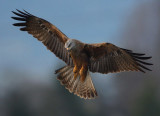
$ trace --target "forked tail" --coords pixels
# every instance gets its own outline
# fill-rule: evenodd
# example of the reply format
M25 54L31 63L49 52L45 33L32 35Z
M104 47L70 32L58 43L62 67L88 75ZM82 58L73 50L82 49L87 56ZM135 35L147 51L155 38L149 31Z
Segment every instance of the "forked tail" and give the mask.
M65 66L57 70L56 71L55 73L57 74L58 72L58 76L57 78L61 83L61 84L65 86L65 88L69 90L72 94L73 93L78 96L85 99L94 99L97 95L97 93L92 82L91 78L89 74L89 71L86 78L84 82L81 82L80 80L80 76L77 77L77 79L74 79L73 67L69 66Z

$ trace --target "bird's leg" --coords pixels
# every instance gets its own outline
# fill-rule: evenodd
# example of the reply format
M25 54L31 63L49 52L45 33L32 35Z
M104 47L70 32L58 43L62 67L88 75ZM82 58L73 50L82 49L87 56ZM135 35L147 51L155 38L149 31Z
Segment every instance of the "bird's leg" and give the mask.
M74 74L74 80L78 78L77 77L79 74L79 68L75 65L73 70Z
M84 66L83 64L80 70L80 78L81 82L84 82L87 75L88 67L85 63Z

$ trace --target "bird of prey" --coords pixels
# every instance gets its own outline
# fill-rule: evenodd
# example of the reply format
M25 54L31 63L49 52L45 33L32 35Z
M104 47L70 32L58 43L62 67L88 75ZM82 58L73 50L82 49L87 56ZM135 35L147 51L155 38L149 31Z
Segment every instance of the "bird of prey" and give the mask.
M38 39L40 41L52 52L59 58L65 62L66 64L67 65L55 71L56 74L58 74L57 78L60 82L67 89L72 93L73 93L78 96L85 99L92 99L97 97L98 95L94 86L89 72L96 72L104 74L112 73L116 73L124 71L138 71L145 72L145 70L151 71L150 69L145 66L148 65L153 65L150 63L143 61L149 59L152 57L147 57L140 53L135 53L130 50L118 47L110 43L106 43L88 44L75 39L70 39L55 26L49 22L41 18L35 16L31 14L24 10L24 11L17 10L17 12L11 11L18 17L11 17L14 19L23 22L12 24L15 26L19 26L21 31L26 31L34 37Z

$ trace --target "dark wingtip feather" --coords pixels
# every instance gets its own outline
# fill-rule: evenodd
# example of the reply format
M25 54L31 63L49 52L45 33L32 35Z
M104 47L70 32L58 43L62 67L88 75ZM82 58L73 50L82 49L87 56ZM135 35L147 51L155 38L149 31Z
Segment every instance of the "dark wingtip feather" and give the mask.
M24 18L15 17L11 17L12 19L22 21L26 21L26 19Z
M151 59L153 57L147 57L135 56L132 55L133 57L138 59L145 60Z
M23 9L23 11L29 15L34 16L28 12L27 11Z
M138 66L139 66L149 71L153 71L152 70L138 63L137 62Z
M17 26L26 26L26 23L15 23L12 25Z
M27 28L25 26L24 28L20 28L21 31L27 31Z
M144 73L147 73L145 71L140 68L138 70Z
M136 59L134 59L138 62L146 65L152 65L154 64L146 62Z
M12 11L15 15L25 18L28 17L26 15L19 13Z
M19 23L15 23L12 25L16 26L19 26Z
M17 15L17 13L13 11L12 12L13 14Z
M16 9L18 12L26 16L27 16L29 15L25 13L17 9Z
M132 52L132 50L121 48L122 49L128 52Z
M16 20L16 17L11 17L11 18Z
M16 26L15 22L14 24L11 25Z
M14 13L14 11L10 11L13 13Z
M141 53L132 53L132 55L137 56L142 56L146 54Z
M145 73L145 71L141 69L149 70L147 71L152 71L152 70L144 66L149 65L154 65L151 63L145 62L142 60L147 60L153 58L151 56L147 57L143 56L146 54L140 53L135 53L130 51L132 50L122 49L125 50L133 59L133 61L134 59L139 67L139 70L144 73Z

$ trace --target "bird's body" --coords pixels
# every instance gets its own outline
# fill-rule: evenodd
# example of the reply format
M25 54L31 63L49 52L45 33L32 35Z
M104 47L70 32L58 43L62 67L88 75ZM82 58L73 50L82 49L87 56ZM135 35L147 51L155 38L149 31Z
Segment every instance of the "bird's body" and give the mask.
M71 50L69 50L70 55L73 60L74 66L73 73L74 71L74 79L76 79L79 74L80 76L80 80L83 82L85 79L87 75L89 61L89 57L87 55L86 51L84 49L85 44L79 41L74 39L71 39L67 41L71 42L70 43L74 45ZM67 42L66 43L67 45Z
M31 34L40 41L52 52L58 57L64 61L67 65L55 71L58 73L58 80L60 80L61 84L65 86L70 92L75 94L81 97L81 98L90 99L95 98L97 95L96 89L95 89L90 76L89 72L97 72L105 74L109 73L113 73L125 71L138 71L145 72L144 69L150 71L150 69L144 66L147 65L153 65L150 63L145 62L142 60L146 60L152 58L150 57L144 57L145 54L135 53L130 50L120 48L110 43L87 44L79 41L75 39L71 39L69 38L64 34L56 27L47 21L43 19L37 17L25 11L24 12L17 10L19 12L12 12L16 15L20 17L11 17L14 19L20 21L24 21L24 22L12 24L15 26L21 26L20 30L22 31L26 31L30 34Z

